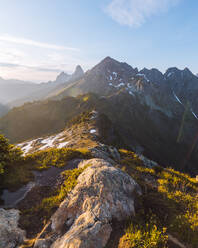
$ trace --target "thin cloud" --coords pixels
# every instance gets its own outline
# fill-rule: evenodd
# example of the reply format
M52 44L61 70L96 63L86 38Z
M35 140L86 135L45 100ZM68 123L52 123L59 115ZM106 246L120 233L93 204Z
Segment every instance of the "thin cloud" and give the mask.
M11 63L6 63L0 62L0 67L14 68L19 67L25 68L28 69L32 69L36 71L51 72L59 72L63 70L54 68L37 67L31 66L19 64Z
M121 24L122 25L126 25L132 27L138 27L145 23L147 19L153 16L168 10L170 8L176 5L180 0L111 0L110 4L106 7L105 12L115 21Z
M15 67L19 67L20 65L19 64L9 63L4 63L0 62L0 67L8 67L12 68Z
M79 49L71 47L63 46L52 44L36 41L29 39L18 37L11 36L6 34L7 35L0 35L0 41L4 41L17 44L27 45L31 46L44 48L48 49L61 50L78 51L79 51Z

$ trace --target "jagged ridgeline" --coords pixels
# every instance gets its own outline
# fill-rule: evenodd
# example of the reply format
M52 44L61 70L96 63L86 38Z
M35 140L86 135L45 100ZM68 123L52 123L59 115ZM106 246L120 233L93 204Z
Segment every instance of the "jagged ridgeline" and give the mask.
M193 145L193 141L197 131L197 122L189 112L183 123L183 127L181 130L182 114L175 117L170 117L158 110L153 109L144 103L137 102L137 98L132 97L127 93L122 91L105 98L95 94L87 94L76 97L66 97L60 100L48 100L31 103L27 103L20 107L14 108L6 115L0 119L0 131L13 143L18 143L26 140L30 140L62 131L70 120L84 112L95 109L101 114L103 114L110 120L116 131L120 141L116 143L141 153L142 152L147 156L165 166L170 165L180 170L185 170L191 173L197 174L197 145ZM189 151L193 148L191 155L188 157ZM177 142L179 133L181 137L179 142Z

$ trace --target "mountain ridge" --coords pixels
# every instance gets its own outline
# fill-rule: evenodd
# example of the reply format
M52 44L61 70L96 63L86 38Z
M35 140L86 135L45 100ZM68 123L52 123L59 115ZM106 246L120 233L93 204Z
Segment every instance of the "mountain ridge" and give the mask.
M198 160L197 154L198 148L196 137L198 116L198 78L191 73L188 69L180 70L176 68L171 68L163 75L163 79L161 82L162 75L157 69L139 71L127 64L119 62L107 56L105 59L84 74L80 78L58 88L55 95L51 94L49 98L44 101L26 104L22 107L13 109L7 115L0 119L0 131L13 142L20 142L26 139L36 138L43 135L52 134L60 130L74 116L91 109L95 109L109 118L119 131L119 134L123 139L125 146L137 152L142 151L150 158L164 165L169 163L179 169L184 169L196 174L196 164ZM171 147L169 152L166 147ZM156 77L160 79L156 83ZM181 158L176 154L182 154ZM15 133L16 128L19 132ZM26 113L25 116L21 113Z
M6 104L10 107L14 107L19 106L25 103L26 102L31 102L39 100L43 100L48 97L51 93L52 92L62 87L62 85L68 84L75 80L76 80L81 77L84 73L84 72L81 67L82 66L77 65L75 71L70 75L64 72L62 72L58 75L54 81L43 82L39 84L31 84L34 86L32 90L28 93L23 94L23 97L17 97L17 99L13 99ZM7 94L5 93L4 93L5 95Z

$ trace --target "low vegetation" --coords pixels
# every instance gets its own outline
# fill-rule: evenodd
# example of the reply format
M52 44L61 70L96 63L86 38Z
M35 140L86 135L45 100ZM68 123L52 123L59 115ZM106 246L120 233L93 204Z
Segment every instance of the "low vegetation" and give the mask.
M34 178L32 171L35 170L42 170L50 168L51 166L62 167L66 166L68 161L76 158L81 159L79 158L86 159L91 158L91 153L86 149L77 149L65 148L57 149L53 148L43 151L36 152L25 156L23 156L21 149L9 144L7 139L5 139L1 134L0 139L0 190L5 189L11 190L15 190L25 184L26 184Z
M57 188L49 189L48 196L40 199L40 201L33 204L34 205L30 208L21 208L23 218L20 219L20 224L22 228L28 231L28 236L32 237L40 231L41 231L43 227L47 222L52 215L56 210L60 204L66 197L71 190L76 186L78 177L89 165L86 166L86 167L78 169L68 170L64 171L61 175L63 180L62 181L62 182ZM34 218L31 217L34 216Z
M170 235L180 242L191 248L197 248L198 240L198 182L193 178L186 174L174 170L170 168L165 168L157 166L151 168L145 167L139 157L133 152L121 149L119 151L121 155L121 169L129 174L138 182L142 189L143 193L138 202L136 216L127 221L124 233L119 240L118 248L162 248L171 247ZM10 190L15 189L33 179L32 170L44 170L53 166L61 168L67 165L68 161L77 158L87 159L91 158L91 153L86 149L75 149L67 148L57 149L53 148L24 156L21 150L9 144L7 139L0 135L0 190L6 188ZM76 186L78 176L82 173L85 168L64 171L61 175L60 183L53 187L40 188L36 189L39 199L32 201L32 204L25 204L20 208L23 218L20 219L20 226L27 231L30 238L34 237L43 226L72 189ZM87 118L87 114L83 114L82 118Z
M8 140L1 136L0 137L0 154L1 162L0 189L16 190L16 189L34 179L33 170L45 170L53 166L60 168L68 165L66 164L73 159L87 159L91 158L91 153L86 149L77 149L65 148L57 149L53 148L24 156L22 151L14 146L9 144ZM44 186L42 187L36 186L32 194L32 199L27 200L19 207L22 212L22 217L20 220L20 226L28 232L28 235L35 235L38 231L42 229L43 225L48 221L50 217L67 195L76 185L78 176L80 175L85 168L81 169L66 170L61 173L60 182L52 187L48 186Z
M64 181L58 189L56 189L56 190L51 197L48 197L43 199L41 204L36 208L44 210L48 215L48 217L50 217L53 209L58 207L72 189L76 186L78 176L89 166L85 166L87 167L76 169L63 171L62 174Z
M27 155L25 158L25 163L31 165L31 168L39 170L47 169L52 166L59 167L61 167L66 166L67 162L73 159L78 158L86 159L91 158L91 153L86 149L81 149L63 148L59 149L53 148L48 149L43 151L39 151L32 154Z
M136 219L131 222L128 226L125 232L125 235L121 238L120 243L120 247L124 247L147 248L145 247L152 248L164 248L168 247L167 244L168 240L168 236L166 233L166 228L160 228L156 222L156 218L152 216L152 217L148 218L149 220L148 222L144 221L145 222L142 222L143 218L138 222L137 222L138 218L136 216ZM135 223L136 220L137 223Z
M4 116L0 118L0 129L3 134L13 143L19 143L23 141L39 137L50 135L54 133L59 132L64 129L67 124L70 120L84 112L89 111L93 109L96 103L96 96L92 94L88 94L84 96L74 97L67 96L60 100L52 100L38 101L30 103L26 103L20 107L16 107L11 110Z
M146 247L157 248L163 247L163 248L167 247L168 235L170 234L184 244L190 245L191 248L196 248L198 243L198 185L197 181L186 174L181 173L169 168L163 168L159 166L148 168L142 166L142 163L135 153L124 150L120 150L122 157L122 169L129 173L132 177L136 179L143 189L143 194L140 200L140 204L135 218L130 221L123 237L121 238L119 247L133 248Z
M16 162L20 160L22 156L22 151L19 149L10 144L9 143L7 139L2 135L0 135L0 174L4 174L6 168L10 166L11 164Z

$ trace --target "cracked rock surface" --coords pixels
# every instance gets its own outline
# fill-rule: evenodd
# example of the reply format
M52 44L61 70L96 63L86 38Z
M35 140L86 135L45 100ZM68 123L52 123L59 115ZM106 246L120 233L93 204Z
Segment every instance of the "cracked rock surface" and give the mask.
M18 226L19 215L19 211L14 209L9 210L5 210L1 208L0 209L0 247L3 248L15 248L19 247L20 244L22 244L25 238L25 231L21 230Z
M81 168L89 165L77 179L78 183L68 196L62 203L51 219L51 232L53 237L50 246L49 243L49 235L47 243L41 242L42 246L39 245L39 239L34 247L71 248L101 248L105 246L110 236L112 229L110 224L112 219L115 219L121 221L135 214L134 202L136 194L141 194L139 186L130 176L103 159L92 159L90 160L82 161L79 165Z

